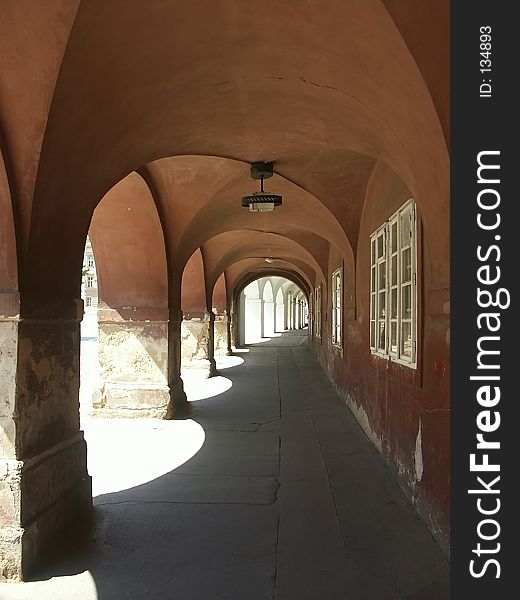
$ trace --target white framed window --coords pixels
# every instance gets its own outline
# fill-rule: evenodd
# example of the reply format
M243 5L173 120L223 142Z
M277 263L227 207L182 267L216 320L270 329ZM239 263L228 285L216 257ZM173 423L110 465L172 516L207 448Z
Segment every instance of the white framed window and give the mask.
M91 307L92 305L92 298L93 297L87 296L85 300L86 300L86 307Z
M417 236L416 209L414 200L410 199L380 227L370 237L371 272L370 277L370 345L372 353L386 357L411 367L416 367L417 319L417 246L416 242Z
M342 346L342 280L343 279L341 267L332 273L331 297L332 305L332 317L331 321L332 325L332 344L338 347Z
M94 258L92 254L87 254L87 267L93 267L94 265Z
M313 318L314 336L317 338L321 338L322 322L322 313L321 290L321 285L320 285L314 289L314 311Z
M92 276L88 276L87 279L86 286L87 288L91 288L94 287L94 277Z

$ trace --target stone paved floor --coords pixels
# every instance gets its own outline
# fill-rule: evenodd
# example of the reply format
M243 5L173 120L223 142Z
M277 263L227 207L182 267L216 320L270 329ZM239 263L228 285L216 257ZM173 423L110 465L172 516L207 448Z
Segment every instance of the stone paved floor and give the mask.
M95 495L95 524L71 541L65 551L50 559L33 583L0 585L0 599L5 600L220 600L446 600L448 596L448 564L423 524L400 491L384 463L336 394L305 343L306 332L290 332L221 360L219 378L187 385L192 413L177 421L93 421L85 424Z

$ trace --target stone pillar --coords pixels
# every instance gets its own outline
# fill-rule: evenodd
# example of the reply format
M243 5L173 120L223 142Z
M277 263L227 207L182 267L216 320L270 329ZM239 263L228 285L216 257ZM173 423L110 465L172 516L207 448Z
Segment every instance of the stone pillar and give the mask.
M188 374L199 375L205 377L210 377L214 375L216 371L213 346L214 342L214 322L215 316L213 312L207 312L199 316L190 315L190 319L183 319L181 326L181 355L182 359L181 366L182 370Z
M86 469L86 447L79 421L79 378L80 322L83 312L82 300L30 296L0 295L0 578L15 579L26 578L66 525L92 510L91 481Z
M227 313L222 313L220 314L215 314L214 321L214 356L221 356L228 355L231 350L229 319Z
M135 418L142 417L171 418L173 410L168 383L168 309L154 309L136 308L114 309L101 307L98 312L98 349L101 383L100 389L93 393L93 416Z
M281 303L275 303L275 309L274 307L275 315L275 332L282 332L286 328L285 319L284 306L283 302Z
M236 323L236 314L233 314L230 309L228 312L227 327L227 354L232 356L233 350L233 344L237 344L235 337Z
M275 303L272 301L263 301L264 320L264 324L263 337L269 337L273 335L275 331L275 315L274 317Z
M182 311L179 309L169 309L168 332L168 379L173 415L180 413L188 407L188 403L186 395L184 391L184 384L181 375L182 352L181 347L181 330L183 319Z
M246 343L246 320L247 316L246 311L246 297L244 292L241 292L239 299L239 309L238 314L234 315L236 325L238 321L238 326L236 330L238 336L235 340L238 346Z
M265 303L263 299L259 299L259 303L260 309L259 307L260 317L260 339L264 337L265 337L265 332L264 334L265 326L265 313L264 311Z
M262 300L259 298L252 298L246 297L244 317L241 317L246 325L245 328L245 343L254 343L260 341L262 336Z

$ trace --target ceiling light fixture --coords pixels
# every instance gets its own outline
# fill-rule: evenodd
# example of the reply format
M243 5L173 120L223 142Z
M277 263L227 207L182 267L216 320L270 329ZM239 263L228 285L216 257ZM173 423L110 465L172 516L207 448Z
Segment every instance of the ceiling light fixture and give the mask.
M261 188L259 192L255 192L251 195L242 197L242 207L248 207L251 212L265 212L274 211L275 207L282 205L282 196L264 191L263 183L265 179L273 176L273 162L256 162L251 165L251 179L261 181Z
M273 263L275 259L271 257L266 257L265 260L265 262L269 263Z

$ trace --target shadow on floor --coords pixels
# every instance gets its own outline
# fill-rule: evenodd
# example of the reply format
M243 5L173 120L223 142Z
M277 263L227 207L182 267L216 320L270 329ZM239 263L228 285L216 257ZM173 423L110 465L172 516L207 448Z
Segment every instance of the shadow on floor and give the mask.
M233 385L224 393L192 403L188 417L204 428L205 440L198 453L179 467L147 483L96 497L93 520L77 527L35 575L34 583L0 585L1 600L32 598L40 600L130 600L143 598L177 600L346 600L446 600L448 596L448 563L385 465L348 410L342 404L299 332L291 332L278 347L260 343L250 346L241 365L224 370Z

